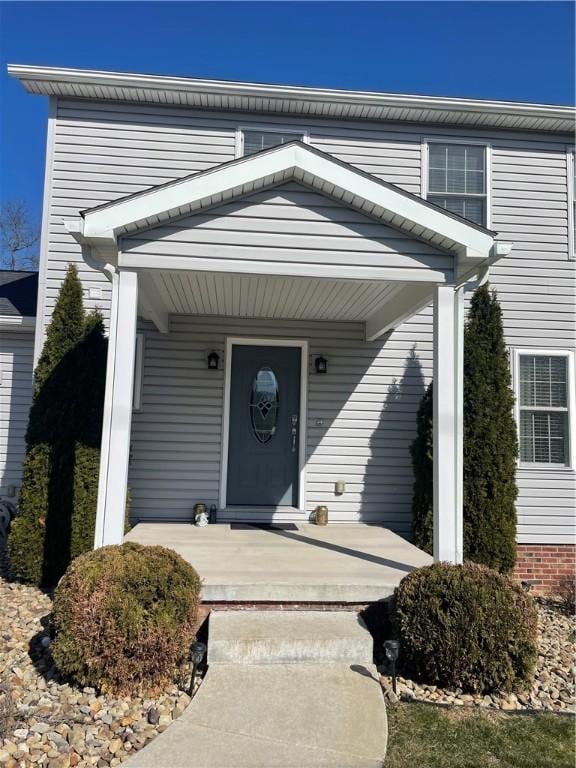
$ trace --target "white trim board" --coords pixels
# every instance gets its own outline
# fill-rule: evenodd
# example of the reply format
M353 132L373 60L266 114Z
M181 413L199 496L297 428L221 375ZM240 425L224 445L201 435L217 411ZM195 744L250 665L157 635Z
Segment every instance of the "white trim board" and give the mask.
M35 368L41 354L44 341L44 333L47 279L50 217L51 207L55 138L55 128L57 113L58 101L56 96L50 96L49 101L46 142L45 176L44 181L41 230L36 319L36 328L34 344L34 354L33 363Z
M276 510L263 510L263 518L269 519L271 517L279 520L289 515L291 520L296 513L304 519L306 512L306 462L309 364L308 341L301 339L284 339L260 337L226 337L224 366L225 370L223 414L222 423L222 441L218 516L220 520L242 518L242 512L236 508L226 509L230 415L231 371L232 350L233 346L269 346L301 348L301 357L299 454L299 485L298 494L299 498L298 511L293 508L280 507Z

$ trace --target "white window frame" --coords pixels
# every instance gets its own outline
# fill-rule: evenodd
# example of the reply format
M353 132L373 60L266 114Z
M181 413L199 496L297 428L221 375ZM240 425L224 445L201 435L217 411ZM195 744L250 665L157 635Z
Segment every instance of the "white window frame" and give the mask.
M144 353L144 333L137 333L135 343L134 373L133 396L133 401L132 408L133 412L140 412L142 409L142 397L143 375Z
M482 140L439 136L422 137L421 144L421 197L426 200L428 196L429 168L429 145L432 143L438 144L479 146L485 148L485 187L486 217L485 228L490 229L492 220L492 146L490 142Z
M519 469L565 471L573 471L575 467L576 449L576 397L575 374L575 352L568 350L560 350L524 348L514 348L512 352L513 382L515 397L515 417L519 440L520 438L520 356L525 355L529 356L562 357L567 358L567 398L568 434L567 459L566 464L537 462L525 462L520 460L520 451L517 462Z
M236 127L235 142L235 158L239 158L244 156L244 131L260 131L264 133L272 133L293 134L297 137L302 137L303 144L310 144L310 134L308 129L293 126L287 127L279 125L261 124L243 124Z
M567 146L567 177L568 187L567 191L568 211L568 259L576 259L576 218L574 210L575 195L576 151L576 146Z

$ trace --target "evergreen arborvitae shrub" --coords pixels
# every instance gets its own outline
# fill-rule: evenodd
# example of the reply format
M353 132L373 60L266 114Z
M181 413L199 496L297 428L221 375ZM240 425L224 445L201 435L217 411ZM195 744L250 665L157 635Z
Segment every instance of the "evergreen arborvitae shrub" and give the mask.
M45 344L35 372L34 393L26 438L27 448L24 464L18 516L12 524L8 542L10 562L14 574L23 580L48 587L56 584L73 557L92 548L96 507L107 348L102 319L98 313L85 317L82 301L82 291L76 268L71 265L63 282L47 332Z
M514 395L512 391L509 358L505 342L501 310L495 293L487 284L478 288L472 297L464 336L464 557L506 573L514 568L516 556L516 462L518 453L517 432L513 413Z
M431 555L433 550L433 404L433 384L431 383L424 394L417 413L417 435L411 447L411 452L414 475L414 483L412 509L412 527L414 544Z
M87 319L85 334L77 348L71 374L78 376L81 392L78 399L78 410L77 431L75 437L74 460L73 495L70 556L72 558L93 549L97 500L106 373L107 345L102 317L98 312L94 312Z
M438 563L414 571L402 580L393 597L392 617L394 630L401 644L400 662L406 676L427 684L480 693L521 690L531 684L537 659L537 615L532 598L507 576L481 565L470 563L458 566Z
M517 495L516 479L517 435L513 411L514 401L508 355L505 343L501 310L495 293L485 284L477 289L472 298L464 333L464 482L463 512L464 518L464 553L466 558L504 572L511 571L515 564L516 544L516 519L515 502ZM431 384L421 403L417 418L417 435L411 448L415 479L412 509L414 542L420 547L431 554L433 542L433 390Z
M66 499L58 500L59 489L62 484L61 470L67 471L62 460L61 443L67 432L67 412L75 395L72 381L59 391L55 383L62 362L78 344L84 332L85 319L82 301L82 291L76 268L71 265L62 284L46 334L46 340L34 374L34 393L26 437L26 449L19 503L19 514L12 524L8 541L8 548L11 567L16 577L39 585L52 583L50 558L61 558L58 552L46 551L47 539L47 528L53 527L56 539L58 523L53 519L58 515L57 506L65 507ZM66 530L63 525L60 552L69 553ZM63 403L65 413L60 412Z
M91 686L120 695L153 694L163 686L175 680L186 664L197 621L200 598L201 582L195 570L174 551L158 546L145 546L134 543L126 543L119 546L107 546L79 556L71 564L56 590L53 613L54 641L52 647L54 660L59 670L81 686Z

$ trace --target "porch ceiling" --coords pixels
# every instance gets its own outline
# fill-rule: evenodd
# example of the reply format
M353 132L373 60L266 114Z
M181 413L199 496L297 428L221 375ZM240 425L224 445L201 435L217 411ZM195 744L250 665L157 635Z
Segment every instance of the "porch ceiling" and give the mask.
M385 300L389 300L402 284L383 281L353 281L324 278L312 279L308 278L247 275L205 272L176 272L152 270L142 275L143 287L148 294L154 292L161 303L156 309L167 314L193 314L258 318L365 322Z

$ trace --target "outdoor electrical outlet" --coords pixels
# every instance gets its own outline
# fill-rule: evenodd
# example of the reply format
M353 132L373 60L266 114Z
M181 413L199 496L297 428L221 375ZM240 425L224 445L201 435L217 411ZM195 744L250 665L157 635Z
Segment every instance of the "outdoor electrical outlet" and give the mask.
M335 484L335 491L336 495L343 495L345 492L345 483L342 481L337 481Z

